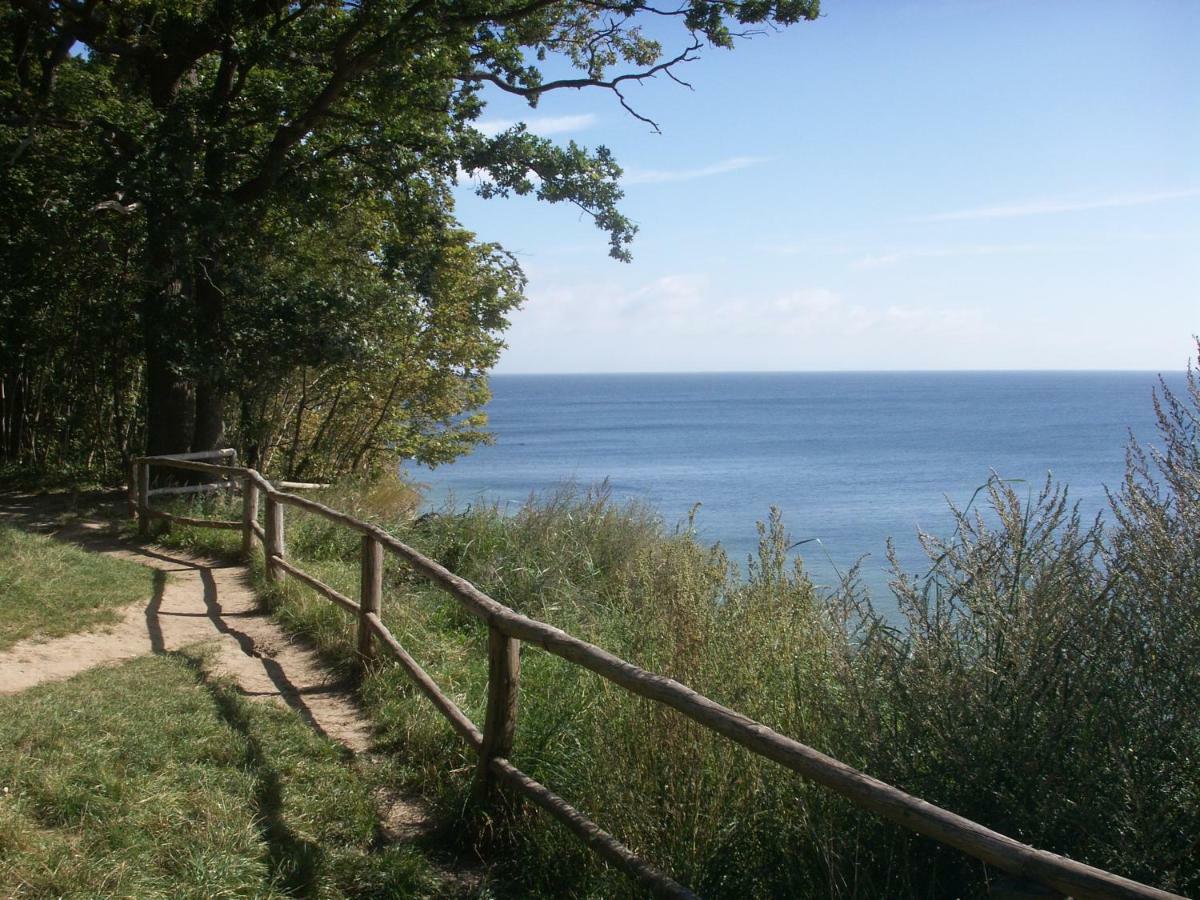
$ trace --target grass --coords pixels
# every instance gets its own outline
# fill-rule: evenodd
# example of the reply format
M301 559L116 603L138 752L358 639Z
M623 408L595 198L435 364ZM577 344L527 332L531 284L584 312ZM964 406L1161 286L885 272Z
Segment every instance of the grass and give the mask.
M270 704L245 702L231 686L206 675L202 655L190 652L139 659L115 668L96 669L60 684L45 685L0 702L0 894L9 897L89 897L190 898L245 897L397 898L437 896L437 882L425 859L414 849L381 845L368 783L349 765L341 748L311 731L293 712Z
M910 792L1036 846L1187 895L1200 892L1200 720L1193 714L1200 705L1200 383L1192 374L1187 397L1159 399L1161 449L1131 447L1126 481L1112 496L1112 524L1083 523L1056 485L1025 501L998 481L988 486L986 515L960 514L954 535L924 538L930 562L924 572L895 571L894 600L906 622L896 628L850 580L836 595L820 595L786 553L789 541L778 515L761 525L759 553L740 571L720 549L701 546L687 526L671 530L644 507L615 507L602 492L563 491L508 516L481 506L420 521L370 506L359 489L327 491L324 503L373 519L508 604L652 670L672 675L713 698ZM513 760L646 857L706 896L979 896L995 874L966 857L861 813L823 790L549 655L523 649L521 703ZM625 896L634 890L552 821L524 806L492 819L471 804L471 755L397 668L385 665L365 675L361 693L387 748L396 755L395 779L426 792L447 820L459 822L513 896ZM389 559L383 617L395 635L478 724L486 693L486 631L451 601ZM314 641L334 666L354 669L354 633L350 617L294 581L263 592L284 625ZM288 556L351 597L357 590L357 540L345 529L288 509ZM178 529L170 539L202 546L214 532Z
M669 532L648 508L614 506L602 490L584 495L569 489L508 517L482 507L416 524L379 516L393 532L487 589L495 598L659 672L664 672L783 731L829 749L839 726L831 709L840 650L838 626L804 575L787 561L784 530L777 517L762 528L760 552L744 579L719 548L701 547L688 528ZM513 760L648 858L686 881L703 896L764 895L816 896L843 893L857 862L820 842L844 826L858 835L872 824L840 801L661 707L642 701L559 659L526 647L522 659L521 708ZM588 850L538 811L521 808L513 816L491 819L471 805L473 756L397 667L384 666L365 675L361 693L380 734L380 745L394 755L397 786L424 791L446 821L457 822L492 866L497 893L509 896L625 896L637 891L623 875L598 863ZM482 723L487 684L486 631L452 601L387 559L384 622L471 718ZM355 668L353 619L292 580L278 589L259 584L282 624L320 646L330 664L347 672ZM357 591L357 539L345 530L288 509L288 552L309 572L351 596ZM323 501L372 517L361 497L334 493ZM856 887L862 897L883 883L893 888L904 867L898 862L880 879ZM177 529L168 539L196 547L215 532Z
M149 600L154 590L153 572L133 563L89 553L46 536L27 533L10 526L0 525L0 651L22 640L35 637L47 639L115 623L119 618L118 608L140 600Z

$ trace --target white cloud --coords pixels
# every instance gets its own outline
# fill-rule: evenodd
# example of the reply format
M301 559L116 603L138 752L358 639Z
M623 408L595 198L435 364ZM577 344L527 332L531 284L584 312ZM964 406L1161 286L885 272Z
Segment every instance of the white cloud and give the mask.
M786 335L798 338L856 338L869 334L879 337L959 338L980 333L984 318L978 309L912 306L895 304L880 309L849 301L838 294L825 288L808 288L779 296L767 304L742 304L740 317L749 334Z
M597 121L597 115L588 114L536 117L523 121L529 132L544 136L581 131L594 126ZM521 123L517 120L490 120L476 123L475 127L485 135L493 136Z
M1058 214L1102 209L1140 206L1196 197L1200 197L1200 187L1167 191L1134 193L1087 199L1035 199L963 210L945 212L916 217L910 220L916 222L940 222L1021 217Z
M821 256L838 255L848 255L857 251L850 244L826 243L816 239L805 242L798 241L765 245L764 249L772 253L783 256L817 255Z
M672 274L637 283L581 279L563 271L532 274L529 302L515 314L501 370L513 372L616 371L729 371L822 369L978 367L978 348L992 345L997 325L979 306L950 303L937 305L914 302L861 302L825 287L811 286L756 295L729 292L722 281L698 271Z
M687 169L657 170L631 170L622 179L623 184L641 184L685 181L715 176L761 164L768 161L766 157L740 156L730 158L705 166Z
M763 298L727 297L715 294L709 279L700 273L663 276L632 289L610 284L532 284L530 302L519 314L519 328L559 334L613 335L658 334L665 343L678 343L681 338L702 336L752 346L758 341L786 337L801 339L851 338L865 334L949 338L982 333L983 317L978 309L931 307L896 304L884 307L872 307L849 301L835 291L821 287L802 288Z
M964 256L985 256L1007 254L1031 253L1046 249L1043 245L1025 243L1027 244L983 244L917 248L866 256L856 260L851 264L853 268L864 269L880 268L915 259L942 258Z

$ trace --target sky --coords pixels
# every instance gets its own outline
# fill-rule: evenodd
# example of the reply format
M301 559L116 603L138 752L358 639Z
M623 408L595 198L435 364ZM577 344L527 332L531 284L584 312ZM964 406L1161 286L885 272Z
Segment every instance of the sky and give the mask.
M825 0L821 19L741 41L734 51L711 49L678 72L694 89L660 78L628 89L630 105L659 123L661 134L626 113L606 90L551 93L534 109L508 95L493 96L480 126L494 131L516 120L558 141L609 146L624 169L622 211L639 225L630 265L608 259L606 237L578 210L523 198L482 200L461 184L457 208L464 225L515 253L529 278L526 305L514 314L497 373L997 369L1182 369L1195 354L1200 308L1200 2L987 2L980 0ZM687 35L663 30L665 48L680 47Z

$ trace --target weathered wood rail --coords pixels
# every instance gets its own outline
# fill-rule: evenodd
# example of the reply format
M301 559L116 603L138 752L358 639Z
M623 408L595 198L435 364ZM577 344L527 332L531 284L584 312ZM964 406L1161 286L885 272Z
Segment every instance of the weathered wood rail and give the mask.
M520 643L532 644L600 676L638 696L660 703L752 751L828 788L863 809L982 861L1010 877L1004 896L1045 896L1045 889L1075 898L1179 898L1174 894L1026 845L874 778L720 704L670 678L650 672L546 623L521 615L380 528L315 501L279 490L253 469L238 466L232 449L208 453L141 457L134 461L131 500L144 536L153 517L188 525L242 530L244 552L249 553L256 538L263 546L268 580L277 581L290 576L358 616L358 651L366 661L374 658L378 647L386 648L421 691L479 757L476 777L477 795L485 803L498 784L547 811L607 861L641 881L658 896L694 897L687 888L639 857L562 798L521 771L510 760L518 708ZM392 635L381 619L383 552L399 558L451 595L462 607L488 625L489 681L484 727L480 730ZM362 534L360 598L354 601L287 561L283 508L294 506ZM243 494L243 513L239 521L219 521L174 515L150 507L151 498L164 492L149 489L151 466L201 472L224 480ZM260 499L265 498L264 525L258 524ZM200 462L205 458L230 460L225 463Z

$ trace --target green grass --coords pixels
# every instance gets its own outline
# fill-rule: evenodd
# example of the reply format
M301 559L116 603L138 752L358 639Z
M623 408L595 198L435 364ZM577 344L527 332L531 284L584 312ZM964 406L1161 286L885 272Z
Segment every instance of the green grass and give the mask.
M148 601L154 592L154 572L136 564L91 553L42 535L32 534L0 524L0 651L25 638L51 638L115 623L119 619L118 608L137 601Z
M201 657L193 653L145 658L0 700L0 895L15 897L94 897L183 898L246 897L397 898L437 896L437 883L425 859L413 848L382 846L367 782L350 766L341 748L311 731L294 712L270 704L245 702L229 685L206 676Z
M787 556L789 540L777 515L761 528L759 554L740 570L719 549L701 546L688 528L670 529L646 508L614 506L603 494L566 490L508 516L481 506L420 522L372 509L358 490L327 491L324 503L377 521L508 605L666 675L878 778L1029 844L1186 895L1200 893L1200 717L1200 383L1193 375L1186 398L1159 401L1161 451L1131 447L1126 482L1114 491L1110 525L1082 522L1058 487L1024 500L998 481L989 486L980 515L960 513L954 535L924 538L930 562L922 572L896 571L892 599L903 621L879 612L852 582L823 597ZM970 858L864 814L819 788L536 648L524 647L514 761L644 856L706 896L936 897L982 895L994 874ZM395 665L367 673L361 691L401 783L424 790L448 822L458 822L512 896L627 896L634 889L550 819L524 806L492 819L471 803L472 757ZM486 686L486 629L445 596L390 559L386 567L383 617L395 636L477 723L482 723ZM284 626L313 640L335 667L355 668L351 617L294 581L263 592ZM357 593L357 538L346 530L288 508L289 558L352 597ZM179 529L169 539L203 546L213 532Z
M374 514L358 492L327 491L322 502L382 522L395 533L479 584L501 601L658 672L667 673L763 721L829 749L831 673L836 666L837 629L805 576L787 562L781 522L764 527L760 552L744 578L720 549L701 546L688 528L672 532L646 507L615 507L602 490L587 495L568 488L507 518L484 506L419 525ZM526 647L522 658L521 707L513 760L645 856L707 896L758 895L817 896L831 892L829 850L816 841L826 831L865 820L822 791L685 720L541 651ZM362 683L363 700L379 731L379 745L394 756L396 786L424 791L445 821L455 822L491 864L498 893L507 896L629 896L637 888L537 810L520 808L514 816L492 820L471 805L473 756L397 667L385 665L367 674ZM390 629L478 725L483 719L487 680L486 628L390 557L385 562L384 619ZM269 588L260 579L260 589L284 626L315 643L335 669L355 670L354 620L294 580ZM351 532L289 508L287 512L288 553L309 572L352 597L358 592L357 538ZM225 548L214 531L175 529L167 539L198 549L214 537L213 550ZM229 515L208 500L202 507L209 515Z

